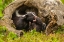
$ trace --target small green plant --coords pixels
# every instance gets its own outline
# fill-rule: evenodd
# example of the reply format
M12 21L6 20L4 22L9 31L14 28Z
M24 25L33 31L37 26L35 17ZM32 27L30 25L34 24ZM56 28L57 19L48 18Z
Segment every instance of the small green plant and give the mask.
M7 36L8 39L12 39L13 40L18 37L14 32L9 32L9 34Z
M5 35L7 30L5 26L0 26L0 38L3 38Z
M56 33L58 33L63 34L64 32L64 25L63 25L59 27L58 28L55 32Z
M0 26L0 34L4 34L7 30L5 26Z
M0 19L3 15L2 13L3 9L3 5L2 0L0 0Z
M0 37L0 42L5 42L1 39Z
M0 0L0 20L3 16L3 11L6 6L14 0Z

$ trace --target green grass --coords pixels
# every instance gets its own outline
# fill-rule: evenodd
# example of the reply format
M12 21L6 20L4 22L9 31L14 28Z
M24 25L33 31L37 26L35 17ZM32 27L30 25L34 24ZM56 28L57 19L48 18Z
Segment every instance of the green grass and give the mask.
M0 26L0 42L64 42L64 33L57 33L58 31L56 33L52 34L51 34L47 36L43 33L36 32L36 30L32 30L28 32L24 32L23 36L19 37L14 33L13 32L9 32L6 28L5 26ZM61 30L61 32L62 32L62 31Z
M1 0L0 1L0 20L3 16L3 12L2 12L7 5L13 1L14 0L4 0L4 2Z
M12 42L10 41L15 42L63 42L64 40L64 36L63 38L64 35L60 34L51 34L48 36L44 35L46 34L36 32L35 31L32 35L31 32L27 32L29 33L25 33L22 37L14 39L15 40L8 39L8 41L6 42Z
M64 5L64 0L62 0L61 1Z

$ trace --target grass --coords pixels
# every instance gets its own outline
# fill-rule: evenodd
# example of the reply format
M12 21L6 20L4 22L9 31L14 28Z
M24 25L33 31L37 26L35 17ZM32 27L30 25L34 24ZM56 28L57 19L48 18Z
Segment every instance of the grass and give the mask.
M51 34L48 36L44 35L46 34L38 33L33 34L29 33L25 33L21 38L18 38L11 41L14 42L63 42L64 40L64 36L63 38L64 35L56 34ZM10 42L10 38L9 40L6 42Z
M64 0L62 0L61 1L64 5Z
M51 34L47 36L43 33L40 33L33 30L31 33L31 31L27 33L23 33L25 34L19 39L17 39L16 38L16 42L20 41L18 42L63 42L64 40L64 36L63 38L64 35L59 33L53 34ZM13 41L14 42L15 40Z
M8 32L8 31L5 26L0 26L0 42L64 42L64 33L57 33L59 31L55 31L57 32L53 34L48 35L48 36L43 33L36 32L35 30L32 30L28 32L24 32L24 35L20 37L18 37L15 33L11 32ZM62 32L61 30L60 32Z

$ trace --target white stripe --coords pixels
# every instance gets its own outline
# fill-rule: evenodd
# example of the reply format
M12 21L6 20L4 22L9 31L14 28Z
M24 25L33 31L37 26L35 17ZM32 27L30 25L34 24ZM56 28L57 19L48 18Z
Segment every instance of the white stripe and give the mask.
M16 10L16 16L19 17L25 17L25 15L20 15L18 12L18 10Z

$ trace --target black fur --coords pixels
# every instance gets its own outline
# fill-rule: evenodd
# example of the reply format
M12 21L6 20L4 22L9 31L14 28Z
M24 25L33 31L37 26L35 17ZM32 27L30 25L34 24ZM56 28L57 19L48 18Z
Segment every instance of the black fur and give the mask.
M36 31L40 32L45 30L46 28L46 24L44 23L42 23L41 19L38 17L36 17L36 21L31 23L34 23L32 24L34 29L35 27L36 29ZM35 26L34 27L34 25L35 25Z
M29 22L27 23L31 22L31 28L28 29L32 29L36 27L36 31L40 32L45 30L46 28L46 24L41 22L43 21L38 17L35 18L36 15L34 15L31 13L30 13L26 15L26 20ZM36 19L35 23L33 20L35 20ZM30 24L29 23L29 25L30 25ZM34 25L35 25L35 26L34 27Z
M35 15L31 12L27 12L29 13L26 13L25 17L21 17L23 16L19 17L15 16L13 19L13 21L15 25L17 30L23 30L23 29L27 31L28 31L34 28L35 27L36 27L36 31L40 32L45 30L46 26L46 24L44 23L42 23L41 19L38 17L37 17L35 22L32 20L35 20L35 16L37 15L33 16ZM30 21L31 23L32 24L29 23ZM35 25L35 26L34 27L34 25ZM30 28L30 26L31 26L31 27Z

